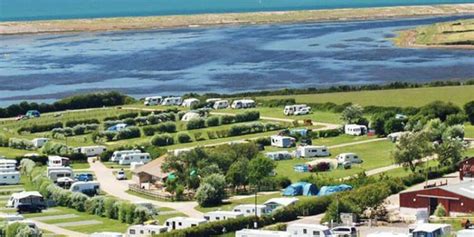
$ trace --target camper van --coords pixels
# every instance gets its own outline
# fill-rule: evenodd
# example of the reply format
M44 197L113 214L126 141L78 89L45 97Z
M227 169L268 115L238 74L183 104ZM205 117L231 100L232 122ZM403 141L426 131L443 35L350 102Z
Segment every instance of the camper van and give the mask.
M69 158L58 156L48 156L48 167L59 167L68 166L69 164Z
M346 163L355 164L359 164L363 162L357 154L353 153L341 153L336 157L338 164L348 164Z
M106 147L104 146L86 146L84 147L80 147L76 148L76 151L79 153L85 154L88 158L89 157L99 156L101 153L106 151Z
M145 106L149 106L160 105L162 103L163 97L161 96L154 96L152 97L146 97L144 103Z
M89 181L85 182L83 181L79 181L72 184L69 190L72 192L80 192L90 196L95 196L93 195L99 194L100 190L100 186L99 182L93 181Z
M49 141L49 139L47 138L34 138L36 139L32 139L32 143L34 147L38 149L39 148L43 147L45 143Z
M7 202L6 207L9 208L15 208L17 209L19 213L28 212L42 212L40 211L46 208L46 206L43 197L39 192L35 191L22 191L24 192L14 193L12 194Z
M184 107L189 107L189 108L200 103L200 100L195 98L190 98L183 100L182 104L180 105Z
M325 146L299 146L296 151L297 157L309 158L314 157L325 157L330 156L330 154L329 149Z
M235 212L239 212L244 214L244 216L251 216L255 215L255 207L257 207L257 216L259 216L272 213L271 212L271 209L265 205L256 205L256 206L253 204L242 204L234 207L233 210Z
M182 101L182 98L180 97L170 97L163 99L162 104L162 105L167 106L177 106L181 105Z
M56 183L58 178L66 177L71 178L74 176L73 171L70 167L48 167L47 170L47 175L50 180Z
M287 148L295 146L296 142L296 139L292 137L283 136L277 135L273 136L271 136L271 146L283 148Z
M140 153L143 151L136 149L132 150L126 150L114 151L110 159L110 161L114 162L118 162L121 158L124 155L131 154Z
M359 136L367 134L367 127L364 125L350 124L346 124L344 130L345 128L345 134L357 136Z
M165 221L166 225L169 229L170 230L181 229L198 226L198 225L202 224L207 223L207 220L198 218L182 217L172 217L174 218L170 218Z
M316 224L304 224L296 223L294 224L289 224L286 231L292 235L292 236L305 237L311 237L315 236L322 237L331 237L333 236L330 230L327 226Z
M145 164L151 161L150 154L148 153L134 153L132 154L127 154L122 156L118 163L121 165L130 165L132 161L133 162L142 162Z
M168 227L167 226L153 225L144 225L140 224L138 225L133 225L128 228L126 233L128 237L138 237L153 236L157 235L161 233L164 233L168 231Z
M254 100L248 99L243 99L241 100L234 100L231 105L231 108L236 109L241 109L252 108L256 107L256 104Z
M297 111L301 111L305 110L309 112L311 109L312 108L304 104L300 104L298 105L289 105L285 106L284 111L283 111L286 116L295 115L296 115L295 113L299 112Z
M225 109L229 107L229 103L228 100L219 100L214 102L213 109L217 110L220 109Z

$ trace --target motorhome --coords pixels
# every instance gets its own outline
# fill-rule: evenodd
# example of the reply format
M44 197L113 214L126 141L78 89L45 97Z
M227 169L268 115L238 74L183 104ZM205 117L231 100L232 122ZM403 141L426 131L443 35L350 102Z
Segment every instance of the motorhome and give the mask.
M229 104L228 100L217 100L219 101L215 101L213 105L213 109L217 110L220 109L225 109L229 107Z
M162 105L167 106L177 106L181 105L182 102L182 98L180 97L168 97L164 99L163 98Z
M195 98L190 98L183 100L182 104L180 105L184 107L189 107L189 108L200 103L200 100Z
M133 162L142 162L145 164L151 161L150 154L148 153L134 153L132 154L126 154L122 156L118 163L121 165L130 165L132 161Z
M35 138L31 141L33 145L33 146L38 149L39 148L43 147L45 143L49 141L49 139L47 138Z
M69 164L69 158L65 157L57 156L48 156L48 167L59 167L68 166Z
M311 109L311 107L310 107L305 104L301 104L297 105L288 105L284 107L284 111L283 111L286 116L294 115L296 113L294 112L300 111L304 109L312 110Z
M363 161L357 154L353 153L342 153L337 156L336 157L338 164L344 164L348 163L353 164L359 164L363 162Z
M286 231L292 235L292 236L305 237L312 237L316 236L321 237L331 237L333 236L330 230L327 226L316 224L308 224L297 223L293 224L289 224L287 227Z
M174 217L166 220L165 223L169 230L181 229L198 226L198 225L202 224L207 223L207 220L198 218L182 217Z
M272 136L271 137L271 146L283 148L287 148L295 146L296 142L296 139L292 137L276 135Z
M101 153L106 151L106 147L104 146L87 146L83 147L80 147L76 148L76 152L77 151L80 153L84 154L88 157L90 157L99 156Z
M48 167L47 170L47 175L50 180L56 183L58 178L66 177L71 178L75 177L74 176L73 170L69 167Z
M132 150L126 150L114 151L110 159L110 161L114 162L118 162L120 160L123 155L132 154L140 153L143 151L136 149Z
M299 146L296 151L296 156L299 157L307 158L318 157L325 157L330 156L330 154L329 149L325 146L314 146L310 145L312 146Z
M291 237L293 236L289 233L285 231L276 231L268 230L250 229L243 229L235 232L235 237Z
M46 206L43 197L39 192L35 191L22 191L24 192L14 193L12 194L7 202L6 207L9 208L16 208L19 213L28 212L42 212L40 211L46 208Z
M14 185L19 183L20 181L20 172L18 171L14 171L4 171L0 172L0 185Z
M79 181L72 184L69 190L73 192L80 192L90 196L92 196L96 195L100 193L100 183L95 181L89 181L85 182L83 181Z
M162 103L163 97L161 96L154 96L150 97L146 97L144 101L144 105L146 106L150 106L159 105Z
M244 214L244 216L250 216L255 215L255 208L257 208L257 212L256 210L257 216L267 215L266 214L271 214L271 209L269 208L265 205L244 204L243 204L242 205L238 205L233 208L234 213L235 212L239 212Z
M292 158L292 154L290 152L286 151L277 151L275 152L266 152L265 155L266 157L276 161L281 160L288 160Z
M234 100L231 105L231 108L236 109L241 109L252 108L256 107L256 104L254 100L248 99L243 99L241 100Z
M148 225L138 224L140 225L135 225L129 226L126 233L127 237L145 237L158 235L158 234L167 232L168 231L168 227L167 226L153 225Z
M364 125L350 124L348 124L344 126L345 134L357 136L359 136L367 134L367 127Z
M244 216L244 214L240 212L226 211L212 211L204 214L204 218L209 221L217 221L231 219L239 218Z

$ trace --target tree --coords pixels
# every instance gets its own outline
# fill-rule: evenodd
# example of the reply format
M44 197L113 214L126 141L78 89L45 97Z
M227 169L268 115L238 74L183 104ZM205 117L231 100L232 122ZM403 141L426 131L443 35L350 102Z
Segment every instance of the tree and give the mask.
M395 113L391 112L385 112L383 113L377 113L372 116L370 123L370 127L375 130L375 133L379 135L387 135L387 133L385 131L385 124L390 118L394 118L395 117Z
M271 159L261 156L258 157L253 159L249 162L248 172L249 174L249 182L254 185L258 186L260 182L260 181L269 176L276 166L274 162Z
M447 139L452 138L464 139L465 134L463 125L455 125L447 128L442 135L442 139L443 141Z
M360 106L360 105L354 104L356 105L351 105L347 107L342 111L341 116L341 120L348 124L356 123L356 121L358 121L363 118L363 107Z
M361 209L351 200L347 198L342 198L336 197L334 201L332 201L330 205L328 207L324 216L321 221L322 222L329 222L333 221L337 223L341 221L340 217L340 213L353 213L357 214L361 213Z
M433 119L437 118L441 120L441 121L445 121L448 115L455 114L461 112L461 109L457 106L453 104L450 102L447 103L442 101L435 101L423 107L422 107L419 113L421 115L428 118Z
M471 101L467 103L464 105L464 109L466 116L467 114L468 119L472 126L473 124L474 126L474 101Z
M421 132L411 133L402 135L392 154L396 164L400 164L405 167L407 167L413 172L415 172L418 161L427 156L432 154L432 147L426 133Z
M443 133L446 131L447 127L440 119L433 119L429 121L428 122L423 129L426 133L430 141L441 141Z
M445 217L447 214L447 212L443 205L440 203L439 203L434 212L434 215L438 217Z
M226 175L226 178L227 182L231 184L234 189L241 186L244 186L248 184L248 171L249 161L246 159L241 159L231 165Z
M396 117L393 117L389 119L385 122L384 126L384 130L385 134L389 134L391 133L403 131L405 126L405 120L394 118Z
M225 185L225 177L220 174L214 174L207 177L203 180L201 185L198 189L196 194L196 198L198 202L201 206L211 206L220 204L226 195L225 190L226 183Z
M435 152L438 156L438 161L439 159L440 164L445 165L455 166L462 158L463 156L463 152L464 152L466 148L464 145L462 140L458 138L447 138L440 144L435 146Z

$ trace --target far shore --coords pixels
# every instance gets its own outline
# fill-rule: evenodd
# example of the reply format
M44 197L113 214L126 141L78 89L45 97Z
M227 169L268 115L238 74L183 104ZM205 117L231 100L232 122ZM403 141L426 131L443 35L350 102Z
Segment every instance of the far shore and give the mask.
M270 12L242 13L207 14L191 15L156 16L144 17L129 17L82 19L34 21L0 22L0 35L30 34L41 33L84 32L107 31L134 30L155 29L212 26L226 25L264 24L283 23L314 22L360 20L368 20L415 17L434 16L463 15L474 14L474 4L452 4L448 5L412 6L345 9L317 10L290 11Z

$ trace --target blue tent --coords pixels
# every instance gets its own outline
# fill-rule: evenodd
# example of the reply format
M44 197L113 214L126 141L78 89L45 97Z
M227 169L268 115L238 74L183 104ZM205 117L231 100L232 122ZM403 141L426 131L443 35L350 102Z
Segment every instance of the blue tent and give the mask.
M325 186L321 187L320 192L319 190L318 196L323 196L330 195L337 192L347 191L352 189L352 186L344 184L340 184L342 185L329 186Z
M298 196L302 195L309 196L313 196L317 195L318 191L316 186L310 183L304 182L297 182L299 183L295 183L289 186L284 190L282 195L285 196Z
M318 194L318 190L316 186L315 185L310 183L306 183L306 184L303 188L303 195L306 196L316 196Z

